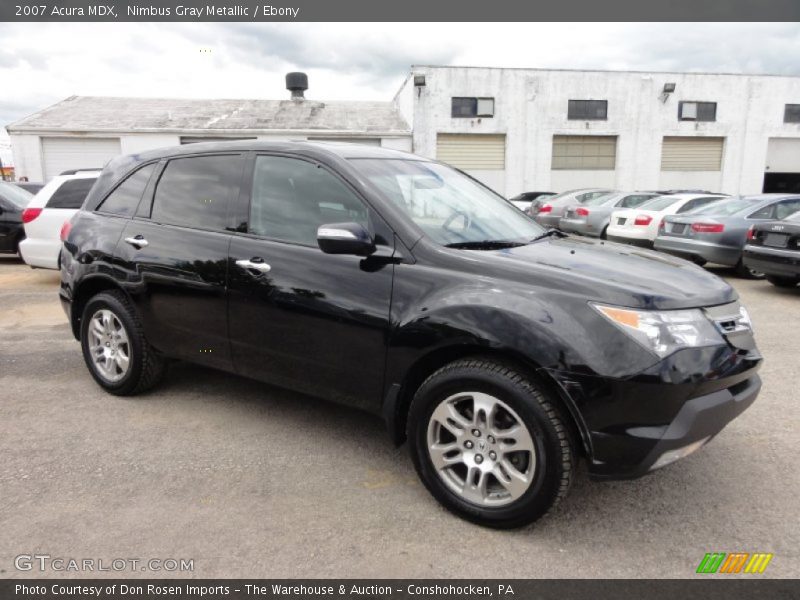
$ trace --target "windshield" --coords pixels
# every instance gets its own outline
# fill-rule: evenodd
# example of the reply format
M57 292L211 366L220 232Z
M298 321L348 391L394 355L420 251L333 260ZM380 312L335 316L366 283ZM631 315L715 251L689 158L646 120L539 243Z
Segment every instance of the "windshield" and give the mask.
M31 193L12 184L0 182L0 196L14 204L17 207L21 209L26 207L33 196Z
M732 199L723 199L704 206L691 212L692 215L704 215L727 216L732 215L752 207L759 201L745 198L734 198Z
M507 242L511 244L525 243L542 234L544 230L503 198L469 177L447 166L428 162L400 159L350 159L355 168L384 194L387 199L399 207L433 240L443 245L455 245L477 244L483 242Z

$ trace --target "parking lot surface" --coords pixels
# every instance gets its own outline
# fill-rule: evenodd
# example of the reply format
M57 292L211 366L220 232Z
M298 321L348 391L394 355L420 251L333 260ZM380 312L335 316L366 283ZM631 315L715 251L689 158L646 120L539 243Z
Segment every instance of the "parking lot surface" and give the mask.
M13 566L16 555L37 553L69 559L185 558L194 560L193 577L523 577L692 577L705 552L772 552L775 556L762 577L800 577L799 480L796 467L800 438L800 289L780 290L765 282L741 280L722 268L715 272L732 282L751 313L763 356L763 391L756 403L699 453L637 481L593 483L581 468L568 497L553 513L529 528L507 532L489 530L461 521L440 507L418 481L405 447L394 448L378 418L229 375L181 363L174 364L163 384L147 395L123 399L105 394L90 378L57 299L58 273L33 270L10 256L0 263L0 577L43 576L36 569L22 573ZM163 572L119 572L123 576L170 576ZM98 573L50 572L44 576L92 576Z

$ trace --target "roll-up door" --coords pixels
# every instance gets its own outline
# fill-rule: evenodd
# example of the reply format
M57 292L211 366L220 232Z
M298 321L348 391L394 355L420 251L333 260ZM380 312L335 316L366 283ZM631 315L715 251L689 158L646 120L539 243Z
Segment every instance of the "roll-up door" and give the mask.
M110 160L121 154L120 142L119 138L86 138L64 137L46 137L41 139L45 179L47 180L67 170L78 169L101 168Z
M722 164L724 138L718 137L663 137L661 171L720 171Z
M437 159L458 168L466 170L505 170L505 135L485 134L437 134Z

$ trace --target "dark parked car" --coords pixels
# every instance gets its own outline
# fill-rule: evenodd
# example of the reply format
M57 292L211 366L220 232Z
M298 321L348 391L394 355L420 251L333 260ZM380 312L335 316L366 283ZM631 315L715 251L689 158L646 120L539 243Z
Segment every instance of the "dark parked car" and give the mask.
M0 253L18 254L19 243L24 239L25 235L22 219L22 211L34 195L8 182L0 182Z
M14 182L14 185L20 188L33 194L37 193L44 187L44 183L32 182Z
M800 281L800 212L797 212L783 220L766 222L754 224L748 234L748 241L744 251L744 263L750 268L765 274L768 281L774 285L781 287L795 287Z
M783 218L800 209L800 195L763 194L725 199L714 202L684 214L666 216L661 222L654 245L655 249L695 261L699 264L710 262L734 267L741 276L752 278L763 278L763 274L744 263L742 257L748 231L753 224Z
M701 447L754 401L761 385L757 372L761 362L747 313L732 286L685 260L545 230L492 191L450 167L401 152L352 144L238 142L177 147L117 158L107 165L83 206L65 229L60 296L91 376L106 390L122 396L152 388L164 374L168 358L184 359L367 410L383 417L396 443L408 439L413 462L424 484L446 507L469 520L495 527L515 527L542 517L567 491L578 459L585 458L592 476L603 479L637 477L670 463Z

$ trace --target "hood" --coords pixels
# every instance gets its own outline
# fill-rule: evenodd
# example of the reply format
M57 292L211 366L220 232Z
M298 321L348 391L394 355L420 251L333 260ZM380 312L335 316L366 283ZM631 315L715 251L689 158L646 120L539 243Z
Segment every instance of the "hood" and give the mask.
M693 263L664 254L631 246L572 236L565 238L547 238L524 246L492 251L464 251L482 253L491 264L487 268L496 275L544 288L582 296L589 300L636 308L673 309L719 305L738 299L734 289L723 280Z

